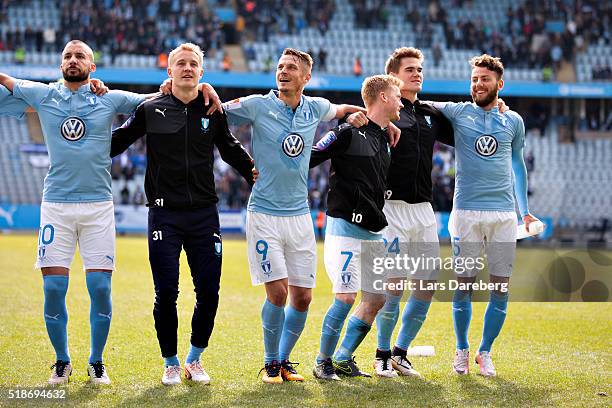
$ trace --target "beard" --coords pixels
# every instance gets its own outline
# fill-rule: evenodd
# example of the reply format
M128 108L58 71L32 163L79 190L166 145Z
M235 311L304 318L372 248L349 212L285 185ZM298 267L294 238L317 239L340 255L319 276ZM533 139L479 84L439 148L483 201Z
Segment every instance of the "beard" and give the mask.
M479 99L476 93L472 93L472 96L473 100L478 106L483 107L488 105L492 103L496 97L497 97L498 93L497 89L492 89Z
M74 75L71 75L66 72L69 70L64 70L63 72L62 70L63 77L66 82L82 82L88 79L89 73L84 71L81 71Z

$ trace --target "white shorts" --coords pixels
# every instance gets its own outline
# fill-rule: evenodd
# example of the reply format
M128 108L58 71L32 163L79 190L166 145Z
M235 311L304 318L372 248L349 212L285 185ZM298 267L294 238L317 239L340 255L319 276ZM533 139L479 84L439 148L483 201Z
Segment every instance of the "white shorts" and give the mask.
M247 248L252 284L257 285L282 279L287 278L289 285L307 288L314 288L316 283L316 245L311 214L295 216L275 216L247 210L246 226Z
M413 258L422 258L419 262L420 267L410 270L395 268L388 271L388 278L403 278L427 280L437 280L439 273L439 261L440 251L437 228L436 218L431 204L427 202L414 204L410 204L400 200L386 200L383 210L388 222L388 227L383 230L383 236L387 243L387 256L402 256L406 253Z
M380 241L376 241L364 240L350 237L326 234L324 245L324 258L325 268L333 287L333 293L357 293L360 289L372 293L380 293L377 289L383 287L374 283L374 280L386 281L386 275L384 272L377 275L374 274L371 267L362 270L362 263L365 268L365 263L372 262L373 257L384 257L384 247Z
M470 259L475 259L481 256L484 247L486 255L489 273L496 276L507 277L511 276L516 247L517 217L515 212L505 211L482 211L457 209L451 212L448 226L450 234L455 268L455 272L458 276L473 277L481 270L477 267L469 267Z
M115 229L114 208L112 200L102 202L70 203L41 202L41 217L38 244L38 254L35 268L52 267L61 267L70 268L74 255L77 241L84 269L95 269L114 270L115 248Z

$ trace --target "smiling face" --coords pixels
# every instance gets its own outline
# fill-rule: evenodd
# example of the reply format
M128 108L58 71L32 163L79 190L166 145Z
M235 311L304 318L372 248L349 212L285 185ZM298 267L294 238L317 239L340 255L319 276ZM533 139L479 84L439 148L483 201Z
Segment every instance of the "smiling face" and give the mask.
M277 64L276 77L277 89L282 93L297 93L302 92L305 86L311 77L310 71L298 57L294 55L282 55Z
M95 71L96 67L93 61L93 54L90 48L86 44L79 41L72 41L67 44L62 53L62 61L60 67L64 80L68 82L85 82L89 77L90 73Z
M168 68L168 74L171 79L172 77L173 86L188 88L197 88L199 81L203 75L203 70L200 56L193 51L185 49L181 49L173 57L172 64Z
M401 59L399 70L397 73L391 73L403 81L402 91L406 91L414 94L421 92L423 80L423 71L422 62L420 59L411 57L406 57Z
M471 78L471 95L474 102L481 107L486 107L491 104L496 100L498 93L503 87L503 80L499 78L497 73L488 69L488 68L477 66L473 68Z

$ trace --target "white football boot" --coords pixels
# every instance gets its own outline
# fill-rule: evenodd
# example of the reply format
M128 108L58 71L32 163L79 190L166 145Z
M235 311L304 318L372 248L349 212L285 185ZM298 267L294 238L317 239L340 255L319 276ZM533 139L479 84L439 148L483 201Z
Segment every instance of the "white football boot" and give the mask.
M482 351L477 354L476 358L476 362L479 366L480 370L480 375L487 377L492 377L496 376L496 371L494 366L492 360L490 352Z
M407 360L405 356L396 355L391 357L392 366L400 375L405 376L422 377L420 373L413 368L409 360Z
M202 368L200 360L197 360L189 364L185 364L184 371L186 379L202 384L210 384L210 378L206 371Z
M167 385L176 385L181 384L181 371L182 371L180 366L169 366L164 368L164 373L162 377L162 384Z
M50 367L53 371L51 376L47 382L51 385L63 385L69 383L69 378L72 372L72 367L69 362L65 362L59 360Z
M455 373L461 375L465 375L469 374L469 349L457 349L453 364L453 369Z
M90 378L90 383L97 385L110 385L110 380L107 374L106 369L102 361L96 361L98 362L88 364L87 371Z

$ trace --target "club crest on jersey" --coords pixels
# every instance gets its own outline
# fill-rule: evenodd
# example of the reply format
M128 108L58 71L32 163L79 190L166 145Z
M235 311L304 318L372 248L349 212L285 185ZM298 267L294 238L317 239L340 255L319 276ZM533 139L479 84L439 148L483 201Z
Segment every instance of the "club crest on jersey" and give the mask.
M66 140L71 141L77 141L81 139L85 135L86 131L86 127L84 121L77 117L69 117L64 120L60 126L60 130L62 135Z
M351 280L351 273L349 272L344 271L342 272L341 273L341 278L343 285L349 285L349 284Z
M294 158L298 156L303 152L304 148L304 141L301 135L293 133L288 135L283 139L282 144L282 148L284 153L289 157Z
M201 129L203 132L207 132L208 131L209 123L209 119L207 118L201 118Z
M265 260L261 262L261 267L263 272L265 276L269 277L271 274L271 265L269 260Z
M312 112L309 110L303 112L304 118L306 122L311 122L313 117Z
M489 157L495 154L498 147L498 143L495 137L491 135L482 135L476 140L475 144L475 148L478 154L485 157Z
M432 126L431 116L427 115L425 116L424 117L426 121L428 126L431 128Z

